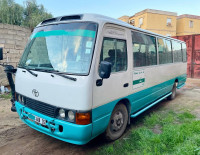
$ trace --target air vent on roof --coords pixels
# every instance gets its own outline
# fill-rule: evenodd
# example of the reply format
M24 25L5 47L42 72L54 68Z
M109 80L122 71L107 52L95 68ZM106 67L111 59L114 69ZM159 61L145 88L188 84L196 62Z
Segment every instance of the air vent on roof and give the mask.
M47 24L57 21L57 18L53 18L45 20L41 23L41 25L46 24Z
M63 16L60 20L60 21L73 20L81 20L82 16L80 15L75 15L71 16Z

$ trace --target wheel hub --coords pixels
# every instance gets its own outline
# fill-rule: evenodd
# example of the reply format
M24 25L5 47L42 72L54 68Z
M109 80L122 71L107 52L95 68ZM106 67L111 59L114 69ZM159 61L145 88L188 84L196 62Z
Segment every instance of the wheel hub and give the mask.
M113 119L111 121L111 127L112 131L116 131L115 132L119 130L120 130L123 125L124 122L123 119L124 121L123 114L119 111L117 112L113 115Z

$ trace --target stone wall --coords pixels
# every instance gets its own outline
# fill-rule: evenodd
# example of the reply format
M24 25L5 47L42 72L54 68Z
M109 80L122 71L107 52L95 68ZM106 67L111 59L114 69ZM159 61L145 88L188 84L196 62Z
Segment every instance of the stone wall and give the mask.
M5 24L0 24L0 48L3 48L3 55L4 59L1 61L0 59L0 63L7 63L16 67L23 52L29 37L31 34L31 30L23 27ZM7 82L6 76L3 70L3 67L0 66L0 85L8 85L8 80Z

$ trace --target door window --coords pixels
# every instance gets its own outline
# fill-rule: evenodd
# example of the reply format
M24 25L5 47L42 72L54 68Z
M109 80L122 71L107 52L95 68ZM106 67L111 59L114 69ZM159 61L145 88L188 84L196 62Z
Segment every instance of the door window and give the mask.
M114 72L124 71L127 70L127 52L126 41L124 40L109 38L104 38L102 48L100 61L106 61L110 62L112 66L111 71Z

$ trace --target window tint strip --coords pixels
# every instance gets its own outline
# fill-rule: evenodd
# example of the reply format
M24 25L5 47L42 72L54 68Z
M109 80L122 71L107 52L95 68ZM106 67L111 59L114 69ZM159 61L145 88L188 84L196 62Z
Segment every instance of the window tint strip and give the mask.
M78 29L80 30L71 31L59 30L47 31L43 31L36 33L32 34L30 38L32 39L35 38L42 37L57 36L65 35L70 36L79 36L86 37L95 38L95 36L96 32L94 31L88 30L84 30Z

